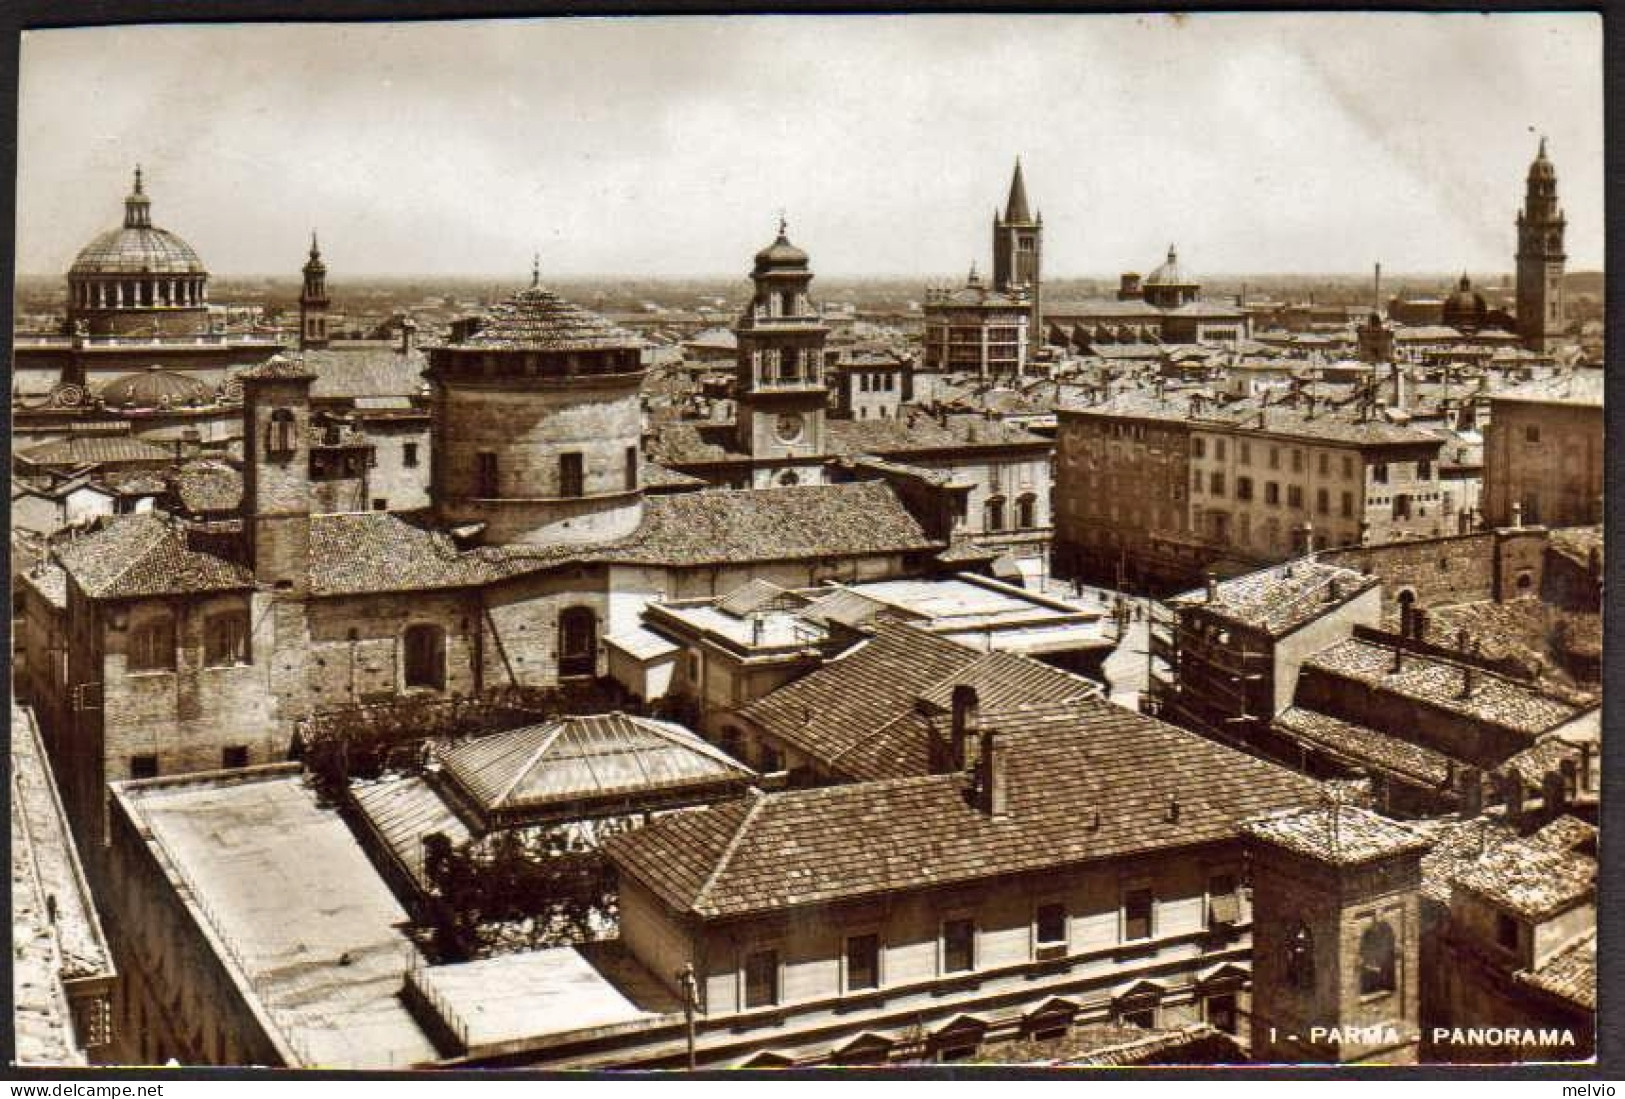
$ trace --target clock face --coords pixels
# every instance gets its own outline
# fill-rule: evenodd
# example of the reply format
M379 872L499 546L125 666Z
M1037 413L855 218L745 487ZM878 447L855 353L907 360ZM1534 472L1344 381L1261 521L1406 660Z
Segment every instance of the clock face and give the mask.
M785 442L793 442L801 437L804 424L802 416L797 413L781 413L775 420L775 430L778 438Z

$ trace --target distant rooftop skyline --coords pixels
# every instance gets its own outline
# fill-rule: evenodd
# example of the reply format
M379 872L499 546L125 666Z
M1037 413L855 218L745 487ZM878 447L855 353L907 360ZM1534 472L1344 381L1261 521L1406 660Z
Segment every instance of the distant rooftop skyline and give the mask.
M1525 171L1544 132L1568 217L1569 271L1603 266L1602 41L1596 14L1263 13L1162 16L776 16L97 28L27 32L21 53L17 270L58 274L96 233L120 223L134 165L142 164L154 222L191 242L214 274L295 274L316 228L331 275L489 276L510 269L519 285L539 249L543 276L742 276L786 212L791 236L824 276L930 276L989 266L989 224L1020 155L1031 202L1044 213L1046 277L1099 277L1155 267L1172 241L1196 276L1384 271L1510 271Z

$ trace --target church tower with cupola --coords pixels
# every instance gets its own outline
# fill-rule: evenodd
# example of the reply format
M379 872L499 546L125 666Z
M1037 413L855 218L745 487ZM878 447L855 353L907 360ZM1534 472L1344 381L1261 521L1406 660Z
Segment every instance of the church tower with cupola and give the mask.
M1564 250L1565 216L1558 204L1555 168L1547 156L1545 138L1541 137L1537 155L1527 174L1525 205L1517 215L1518 249L1516 259L1516 290L1518 331L1526 346L1536 352L1548 352L1562 335L1565 318L1563 280L1566 257Z
M781 217L777 239L756 254L751 275L754 287L753 297L734 327L737 342L738 446L754 460L757 486L822 483L822 458L826 450L825 421L828 393L825 377L824 346L828 330L808 295L812 276L808 254L788 241L786 224Z
M299 345L301 350L326 348L329 340L328 323L328 308L330 303L325 284L326 268L321 258L317 236L313 230L308 260L302 268L303 284L299 302L300 322L300 334Z
M1002 216L996 211L993 220L993 290L1005 294L1023 292L1028 299L1030 312L1028 343L1035 349L1042 344L1041 315L1041 269L1043 227L1041 211L1034 215L1029 204L1019 157L1015 165L1005 209Z

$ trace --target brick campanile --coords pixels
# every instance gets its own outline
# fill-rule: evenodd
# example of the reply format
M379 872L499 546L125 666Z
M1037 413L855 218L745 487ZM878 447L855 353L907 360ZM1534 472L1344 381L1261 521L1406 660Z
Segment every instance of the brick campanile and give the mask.
M1252 1054L1258 1061L1278 1063L1416 1063L1419 1036L1420 859L1429 842L1414 830L1358 807L1330 803L1256 819L1243 825L1253 887Z
M310 431L310 388L316 376L299 360L279 355L238 375L243 387L244 452L242 513L250 566L259 585L298 597L308 592L311 497L309 477Z

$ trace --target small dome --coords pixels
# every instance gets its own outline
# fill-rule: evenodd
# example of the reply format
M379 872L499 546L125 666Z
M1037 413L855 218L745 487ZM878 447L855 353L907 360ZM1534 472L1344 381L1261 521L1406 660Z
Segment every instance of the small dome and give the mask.
M807 253L790 243L787 237L787 223L781 218L778 234L774 242L754 255L755 267L758 272L771 268L805 268L808 264L809 258Z
M105 407L119 409L141 409L185 406L212 402L212 389L199 379L166 370L160 366L154 365L143 371L122 376L108 383L100 390L99 395Z
M1144 286L1192 286L1196 283L1180 268L1175 247L1170 244L1166 261L1142 281Z

